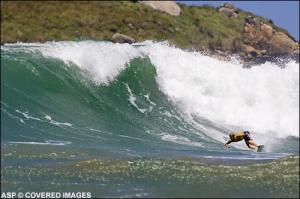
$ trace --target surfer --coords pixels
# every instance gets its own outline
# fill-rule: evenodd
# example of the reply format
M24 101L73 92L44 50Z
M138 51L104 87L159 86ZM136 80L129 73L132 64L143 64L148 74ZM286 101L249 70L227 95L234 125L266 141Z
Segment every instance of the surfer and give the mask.
M250 132L248 131L241 131L237 132L234 132L229 134L230 139L227 143L226 142L224 146L229 148L228 144L229 145L232 142L237 142L243 140L245 140L245 142L248 147L248 148L253 149L257 149L254 147L258 147L258 146L253 140L250 136Z

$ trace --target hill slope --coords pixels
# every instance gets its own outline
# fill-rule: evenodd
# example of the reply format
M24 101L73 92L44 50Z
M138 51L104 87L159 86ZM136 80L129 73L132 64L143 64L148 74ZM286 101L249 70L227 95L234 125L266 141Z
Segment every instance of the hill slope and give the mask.
M103 40L110 40L113 35L118 32L133 37L136 41L151 40L161 41L166 40L171 44L184 48L199 50L204 50L215 54L224 55L237 53L249 62L254 59L269 57L295 54L299 55L299 45L286 31L274 25L271 20L256 16L251 13L246 12L233 8L234 12L237 13L235 17L229 17L225 14L217 9L207 6L187 6L179 4L181 11L180 16L174 16L161 12L141 3L126 1L122 2L118 1L104 2L100 1L92 2L53 2L49 1L45 2L27 2L6 1L1 3L1 44L20 41L25 42L43 42L51 40L80 40L84 39ZM271 31L271 36L261 31L261 24L266 25L267 31ZM246 17L250 15L254 17L256 24L252 24ZM282 43L287 44L284 49L277 49L276 46L280 48ZM277 42L276 45L272 43Z

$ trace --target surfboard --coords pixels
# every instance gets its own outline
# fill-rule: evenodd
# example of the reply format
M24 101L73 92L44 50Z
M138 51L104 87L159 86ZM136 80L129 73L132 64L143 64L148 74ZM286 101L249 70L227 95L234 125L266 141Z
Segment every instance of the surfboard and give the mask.
M259 145L257 149L257 152L262 152L264 148L264 145Z

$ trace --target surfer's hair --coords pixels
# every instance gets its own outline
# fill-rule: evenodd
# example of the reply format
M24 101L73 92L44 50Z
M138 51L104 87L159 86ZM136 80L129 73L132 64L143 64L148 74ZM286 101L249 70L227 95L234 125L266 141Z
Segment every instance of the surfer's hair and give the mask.
M248 131L244 131L244 134L250 134L250 132Z

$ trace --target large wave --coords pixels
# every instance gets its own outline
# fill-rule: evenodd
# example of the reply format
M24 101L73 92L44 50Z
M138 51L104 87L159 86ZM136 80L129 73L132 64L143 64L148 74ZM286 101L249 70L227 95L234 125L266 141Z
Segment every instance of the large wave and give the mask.
M49 42L45 44L17 44L1 46L1 69L2 83L1 113L5 118L1 128L5 138L12 141L19 141L20 136L33 139L42 138L49 140L62 137L66 140L67 134L76 141L91 138L90 142L103 142L110 146L117 145L115 140L123 140L122 144L131 146L138 141L161 147L165 141L180 146L190 146L211 149L221 146L230 131L247 129L253 133L253 137L261 144L268 143L269 149L281 139L299 138L299 65L292 60L283 68L268 62L262 65L244 68L234 58L229 62L221 61L200 53L184 51L164 43L156 43L149 41L138 44L114 44L109 42L81 41L79 42ZM245 147L242 143L237 147ZM27 124L28 130L23 130ZM11 131L17 132L11 136ZM148 136L154 139L149 141Z

